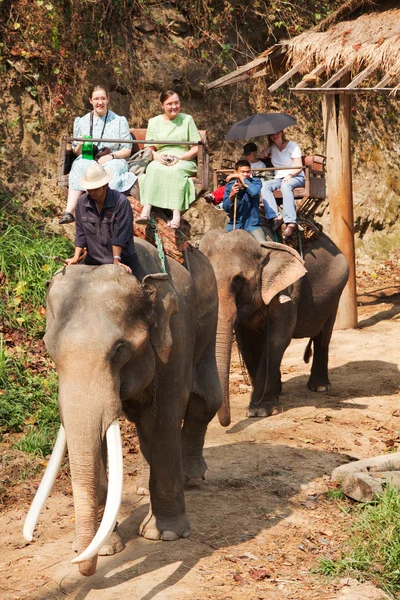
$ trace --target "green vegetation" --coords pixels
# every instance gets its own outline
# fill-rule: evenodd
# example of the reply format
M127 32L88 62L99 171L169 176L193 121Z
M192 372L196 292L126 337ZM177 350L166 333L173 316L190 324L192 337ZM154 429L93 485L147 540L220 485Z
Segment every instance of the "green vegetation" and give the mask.
M5 326L15 330L22 329L31 336L38 337L44 333L45 317L44 304L46 292L46 282L61 265L54 260L55 256L66 257L72 255L72 246L68 239L53 235L45 235L41 228L32 225L29 229L21 223L21 216L10 217L0 213L0 222L5 223L0 229L0 271L1 275L0 302L0 316Z
M345 495L341 487L337 488L332 488L328 490L327 495L327 499L331 501L340 500L341 500L345 499Z
M346 547L341 557L337 559L325 558L320 561L318 572L325 576L348 576L353 577L361 581L370 580L384 590L394 598L399 598L400 579L400 494L397 488L388 487L383 494L379 495L374 503L361 505L358 509Z
M71 244L68 240L44 233L39 227L33 226L28 229L14 217L7 220L0 214L0 221L4 224L0 230L0 318L2 325L0 332L0 436L6 433L23 432L24 436L15 445L19 450L44 456L50 452L58 426L57 389L57 377L40 339L44 333L46 282L60 266L50 257L57 255L64 257L71 255Z
M2 395L0 406L0 432L24 432L24 437L16 443L15 447L22 451L44 456L50 452L58 429L58 416L57 395L58 381L49 361L42 359L46 367L44 372L36 372L37 365L30 360L29 352L20 346L20 353L25 354L25 358L16 358L4 348L4 341L0 349L0 383Z
M144 0L107 0L100 2L85 0L55 0L49 1L1 0L0 6L0 73L11 70L29 95L36 100L43 110L36 128L48 126L54 119L64 123L65 116L72 116L77 82L77 64L80 72L89 72L88 80L92 81L92 73L98 69L112 87L126 91L137 88L139 73L136 53L150 32L159 38L172 39L180 33L174 30L174 14L183 15L187 24L185 31L187 53L191 59L208 62L210 68L218 67L218 71L230 70L248 60L283 38L292 37L317 23L340 5L342 0L330 0L315 7L315 2L308 0L298 4L282 0L255 0L249 7L238 0L221 1L215 0L165 0L160 3L149 3ZM143 23L146 31L143 37ZM19 123L10 126L18 128Z

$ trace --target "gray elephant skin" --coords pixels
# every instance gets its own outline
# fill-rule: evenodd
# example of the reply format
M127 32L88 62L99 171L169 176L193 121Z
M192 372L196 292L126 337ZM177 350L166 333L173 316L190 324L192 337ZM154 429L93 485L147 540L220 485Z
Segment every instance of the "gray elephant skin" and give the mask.
M348 279L348 264L344 256L330 239L322 233L304 248L304 262L296 251L282 244L267 241L260 245L248 232L241 230L226 232L211 230L202 238L199 248L209 259L216 275L219 299L219 310L217 340L217 361L224 398L219 414L220 423L226 427L230 422L229 389L229 372L233 334L235 330L237 342L250 376L253 388L247 416L269 416L279 412L279 397L282 389L280 368L282 357L292 338L310 338L303 358L308 363L313 348L314 353L308 387L314 391L326 391L331 388L328 374L328 356L329 346L340 297Z
M150 511L140 527L140 534L149 539L172 540L189 535L189 524L185 511L183 485L204 478L206 466L203 456L203 443L208 424L222 404L222 391L216 366L215 351L218 304L215 277L209 261L196 249L188 250L189 269L167 258L167 274L161 274L157 251L147 242L137 239L135 243L142 266L147 274L141 282L118 265L88 266L69 266L57 273L52 280L48 292L45 343L59 374L59 410L68 448L74 500L78 551L82 553L94 538L102 513L107 514L109 498L114 492L106 486L114 473L109 454L107 479L108 428L122 415L136 424L142 452L150 466ZM95 556L82 560L75 559L83 576L96 572L97 551ZM116 518L114 513L111 518L111 531Z

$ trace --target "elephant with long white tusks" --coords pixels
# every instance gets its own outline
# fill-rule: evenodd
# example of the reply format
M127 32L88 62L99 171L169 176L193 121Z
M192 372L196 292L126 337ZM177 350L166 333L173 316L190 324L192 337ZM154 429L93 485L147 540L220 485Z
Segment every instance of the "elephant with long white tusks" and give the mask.
M229 377L232 340L234 332L252 382L253 389L248 412L249 417L266 417L279 412L279 397L282 389L280 368L282 357L292 338L310 338L305 354L306 363L310 359L313 345L314 355L308 385L310 390L321 392L329 390L328 361L329 346L340 297L348 278L348 265L344 256L331 240L322 233L304 247L304 261L296 251L282 244L273 242L258 243L251 234L243 230L224 231L211 229L202 239L199 248L209 259L216 275L219 299L219 312L217 338L217 362L225 401L219 413L220 423L225 426L230 424Z
M139 530L140 534L149 539L173 540L189 535L190 526L186 516L183 489L184 482L195 483L204 478L207 467L203 457L204 438L208 424L222 404L222 392L216 365L215 353L218 301L215 278L210 262L196 249L188 251L188 269L167 257L167 273L161 273L160 259L154 247L142 240L135 240L138 255L146 276L140 281L117 265L89 266L68 266L57 273L51 281L47 302L46 346L55 363L59 377L59 403L61 426L54 450L25 522L23 534L27 542L32 540L35 527L68 448L75 508L77 556L74 560L83 575L91 575L96 571L97 557L112 534L111 552L124 548L115 527L123 491L123 458L118 419L122 415L136 424L142 452L150 467L150 509Z

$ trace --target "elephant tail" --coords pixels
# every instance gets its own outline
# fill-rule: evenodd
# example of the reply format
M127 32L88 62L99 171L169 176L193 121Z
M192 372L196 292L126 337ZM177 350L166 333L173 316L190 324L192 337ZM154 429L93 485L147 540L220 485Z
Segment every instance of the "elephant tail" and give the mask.
M313 352L312 351L312 339L310 339L306 347L303 358L305 363L309 363L311 357Z

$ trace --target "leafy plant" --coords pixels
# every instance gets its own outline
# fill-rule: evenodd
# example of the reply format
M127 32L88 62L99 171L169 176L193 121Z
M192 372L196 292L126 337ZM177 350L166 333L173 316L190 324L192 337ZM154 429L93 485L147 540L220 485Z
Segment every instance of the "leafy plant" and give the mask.
M41 456L48 454L53 444L59 421L58 416L57 396L58 382L52 363L46 356L43 344L34 338L40 338L44 332L46 282L60 266L53 258L56 254L63 257L71 256L72 246L69 240L51 234L47 234L37 225L28 226L22 225L19 218L8 216L8 221L0 215L0 295L0 318L4 324L0 338L0 434L24 432L24 437L15 444L18 449Z
M383 494L379 495L374 503L361 505L354 523L351 529L349 538L342 556L336 560L329 557L321 559L318 569L319 573L327 577L348 575L362 581L371 580L396 599L400 586L400 496L398 488L388 486Z
M46 282L60 266L54 257L59 256L65 258L72 254L72 245L70 241L59 236L45 234L37 225L28 229L20 223L11 223L4 218L2 222L7 223L0 232L0 269L3 284L0 289L0 316L3 320L6 327L17 329L22 328L30 334L36 337L41 336L44 330L44 319L45 315L44 304L46 292ZM3 219L0 213L0 221Z

